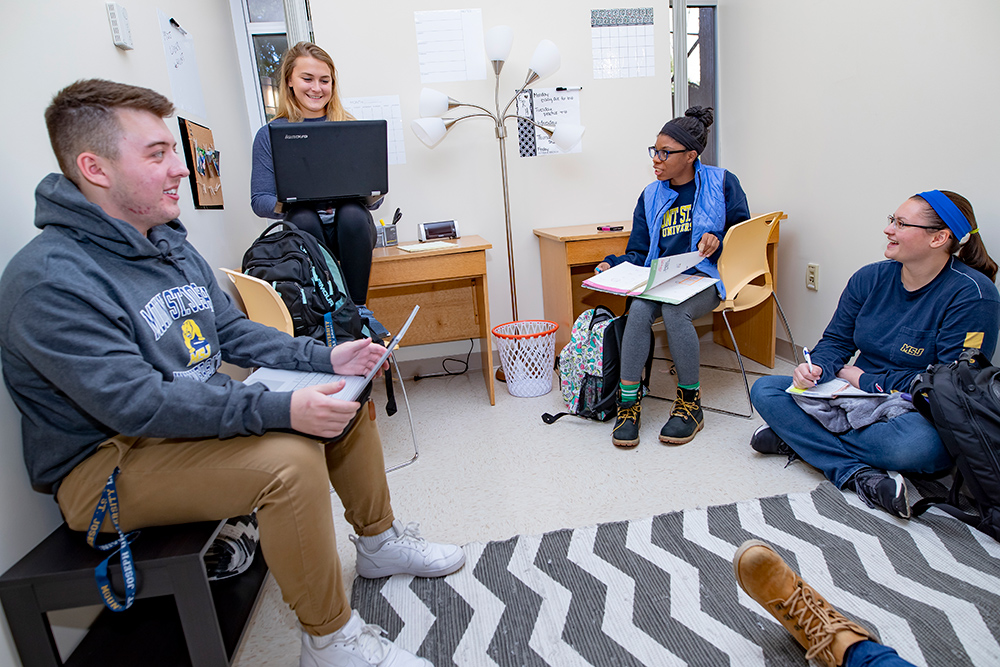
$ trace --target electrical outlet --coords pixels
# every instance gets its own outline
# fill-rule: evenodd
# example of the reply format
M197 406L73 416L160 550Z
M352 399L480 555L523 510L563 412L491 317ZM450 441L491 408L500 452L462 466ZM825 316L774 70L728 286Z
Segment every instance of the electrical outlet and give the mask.
M819 269L819 265L815 263L810 263L807 265L806 282L806 288L818 292Z

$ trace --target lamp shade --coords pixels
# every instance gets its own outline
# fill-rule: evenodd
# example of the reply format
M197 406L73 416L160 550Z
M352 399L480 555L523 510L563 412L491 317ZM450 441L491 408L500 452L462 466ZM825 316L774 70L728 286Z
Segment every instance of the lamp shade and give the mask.
M509 26L503 25L492 27L485 35L485 47L487 56L490 61L506 61L511 49L513 38L513 31Z
M569 151L575 147L581 140L585 130L584 126L576 124L564 123L558 123L555 128L551 136L552 141L563 151Z
M536 48L529 63L529 69L535 73L541 78L554 73L559 69L561 62L558 49L552 41L546 39L541 41Z
M448 95L439 91L428 88L423 88L420 95L419 108L420 116L425 117L440 116L448 111L450 99Z
M428 147L433 147L446 135L447 128L443 119L436 117L434 118L421 118L413 120L411 124L411 128L416 136Z

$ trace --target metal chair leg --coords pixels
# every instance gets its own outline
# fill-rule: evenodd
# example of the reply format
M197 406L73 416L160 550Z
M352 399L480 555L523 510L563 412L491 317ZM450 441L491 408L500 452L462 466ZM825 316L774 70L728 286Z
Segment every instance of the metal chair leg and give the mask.
M402 391L407 410L407 415L409 422L414 448L413 456L409 460L386 468L385 472L388 473L405 467L415 462L419 456L417 440L412 416L412 412L406 392L404 383L394 354L391 353L389 357L396 372L396 376L399 380L400 387Z
M730 324L726 315L726 309L721 312L731 339L732 340L744 383L747 403L750 411L749 414L744 414L702 405L702 409L718 413L749 419L753 417L754 410L750 398L750 393L747 375L738 346L736 339L732 331Z
M771 292L773 297L783 324L785 329L788 334L793 352L793 360L797 366L800 362L799 361L798 350L786 319L779 301L775 292Z

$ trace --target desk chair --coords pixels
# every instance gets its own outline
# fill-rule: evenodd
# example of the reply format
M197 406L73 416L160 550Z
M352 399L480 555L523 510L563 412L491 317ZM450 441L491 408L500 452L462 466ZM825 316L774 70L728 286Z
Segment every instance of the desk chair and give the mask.
M727 313L744 311L764 303L769 297L773 298L784 327L789 336L796 363L798 363L798 355L792 334L773 286L773 279L767 259L767 243L774 225L785 217L782 211L776 211L749 219L730 228L724 238L722 253L718 262L718 268L722 282L726 290L726 297L713 312L720 312L726 325L738 361L744 384L749 413L744 414L704 405L703 410L750 419L754 415L746 369L728 318ZM704 366L734 372L736 369L712 366Z
M287 308L277 291L265 281L230 269L220 268L235 285L244 304L249 319L272 327L294 336L293 322ZM417 460L419 454L411 410L400 371L394 354L390 354L389 358L394 366L406 406L414 448L414 455L405 462L391 466L386 469L386 473L408 466Z
M782 322L791 342L794 358L798 363L798 355L794 340L776 293L766 251L768 240L775 224L785 217L781 210L755 217L731 227L725 236L722 253L718 262L719 273L726 290L726 299L713 311L721 313L734 348L743 378L749 414L743 414L706 406L702 408L715 412L751 419L753 412L747 375L739 348L726 313L743 311L764 303L769 297L773 298Z

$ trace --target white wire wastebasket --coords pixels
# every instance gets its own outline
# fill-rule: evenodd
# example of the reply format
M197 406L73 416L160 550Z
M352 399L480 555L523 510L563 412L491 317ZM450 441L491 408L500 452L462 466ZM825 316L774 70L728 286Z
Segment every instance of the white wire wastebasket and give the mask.
M509 393L517 397L532 397L544 395L551 391L555 354L555 341L558 324L544 320L521 320L498 325L491 330L496 339Z

